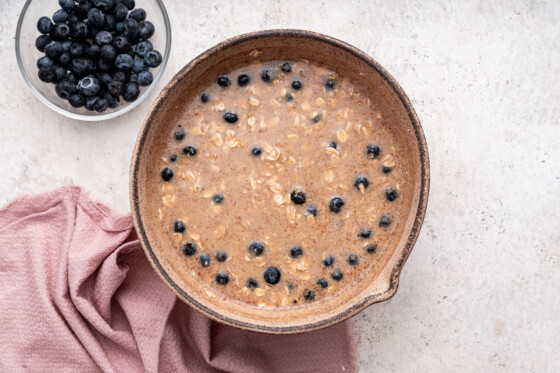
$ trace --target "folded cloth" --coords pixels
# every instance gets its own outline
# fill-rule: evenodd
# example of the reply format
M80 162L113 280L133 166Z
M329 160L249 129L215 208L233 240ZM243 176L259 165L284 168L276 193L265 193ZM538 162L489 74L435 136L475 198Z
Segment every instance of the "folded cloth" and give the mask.
M0 211L0 372L212 372L324 372L355 371L354 352L346 323L309 333L281 336L244 331L212 321L179 300L159 278L148 262L137 239L130 216L118 217L109 208L90 200L79 187L69 186L48 193L20 198Z

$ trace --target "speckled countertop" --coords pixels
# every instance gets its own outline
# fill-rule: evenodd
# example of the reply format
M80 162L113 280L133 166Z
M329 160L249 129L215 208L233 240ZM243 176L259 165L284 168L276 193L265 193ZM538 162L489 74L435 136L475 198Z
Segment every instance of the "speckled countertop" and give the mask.
M392 300L371 307L351 320L358 338L361 371L424 372L473 371L512 372L560 372L560 27L560 3L535 1L402 2L386 1L223 1L216 5L211 2L165 0L174 32L171 58L158 90L190 59L222 40L241 33L272 28L301 28L325 33L353 44L376 58L401 84L413 102L423 125L430 152L432 177L429 207L419 239L403 271L399 290ZM135 111L104 123L82 123L59 116L42 105L25 85L18 70L13 46L15 27L24 0L1 0L0 5L0 56L2 75L0 81L0 206L23 193L34 193L73 183L85 187L94 199L100 200L123 213L129 212L128 179L130 157L142 121L157 92Z

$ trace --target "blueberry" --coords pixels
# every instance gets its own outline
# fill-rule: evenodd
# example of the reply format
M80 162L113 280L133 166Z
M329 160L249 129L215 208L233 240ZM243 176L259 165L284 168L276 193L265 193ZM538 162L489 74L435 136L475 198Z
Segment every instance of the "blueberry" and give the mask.
M139 28L138 22L136 20L131 18L128 18L123 21L124 27L124 29L123 34L130 40L134 40L137 36Z
M108 103L106 99L102 98L104 99L99 99L95 102L94 106L94 110L97 112L101 113L105 111L108 107Z
M306 208L306 214L311 215L315 217L317 216L317 208L315 206L311 205Z
M69 102L71 106L72 106L75 108L79 108L85 105L85 98L83 95L79 94L72 94L68 99Z
M65 78L74 84L78 84L77 83L79 80L74 73L70 72L69 72Z
M383 166L381 170L383 174L388 174L392 171L392 167Z
M372 254L376 253L378 249L377 245L373 244L374 245L370 245L366 247L366 251L368 254Z
M216 276L216 282L221 285L227 285L227 284L229 281L229 276L226 272L222 271L220 271Z
M113 14L115 18L116 21L120 22L126 19L128 14L128 10L126 6L122 3L118 3L113 10Z
M168 167L165 167L161 172L161 176L164 181L170 181L173 177L174 174L172 169Z
M254 146L251 151L251 154L254 156L260 156L262 153L262 149L258 146Z
M186 134L186 132L182 129L178 129L174 134L174 139L177 141L181 141L185 138Z
M110 108L115 108L119 106L119 98L114 96L109 93L105 93L107 94L103 97L107 100L109 109Z
M103 60L107 62L112 62L115 60L116 56L117 53L115 48L111 45L104 45L101 49L100 55Z
M117 51L123 52L128 51L131 47L129 40L124 36L120 35L121 36L116 36L113 40L113 45Z
M275 267L272 266L267 268L264 272L263 276L266 282L271 285L277 285L281 278L281 272Z
M349 265L355 266L359 263L359 259L357 255L355 254L350 254L348 257L347 261Z
M135 51L136 55L142 58L144 58L147 53L152 50L153 50L153 46L151 42L147 40L144 40L139 42L136 46Z
M113 61L108 61L101 59L99 59L97 63L97 69L102 72L107 72L113 69Z
M265 249L264 244L260 243L262 242L254 241L248 246L248 252L254 256L261 256L264 252Z
M210 264L211 259L209 255L205 253L204 253L200 255L199 259L201 266L205 268L209 266Z
M108 31L110 32L114 31L116 27L116 23L117 23L114 16L110 14L105 14L105 22L103 26L102 27L104 31Z
M283 72L291 72L292 70L291 64L289 62L284 62L286 63L282 64L281 69Z
M229 86L231 85L231 81L229 77L225 75L224 75L217 77L217 84L222 87L224 88Z
M48 83L54 82L56 79L56 73L53 68L54 67L41 67L38 72L38 76L41 81Z
M71 10L73 9L75 5L74 0L58 0L58 2L62 9L67 10Z
M101 31L100 29L92 25L88 25L89 31L88 29L87 39L91 39L92 40L94 39L96 34L100 31Z
M183 148L183 154L186 155L190 157L195 156L197 153L197 148L191 145L187 145L187 146Z
M96 44L89 44L88 42L88 45L86 47L85 53L89 58L96 59L101 56L101 47L100 47Z
M246 283L246 287L250 289L254 289L258 288L258 282L255 280L251 278L249 278Z
M89 97L93 96L99 91L100 87L99 81L95 78L90 76L83 78L78 84L78 91L82 94Z
M312 120L314 124L315 123L319 123L322 119L322 118L320 114L318 114L314 116Z
M133 63L132 70L134 72L138 74L144 71L147 71L148 69L148 68L145 64L143 59L135 59Z
M196 246L192 243L189 242L184 245L182 249L182 253L186 256L193 256L197 251Z
M47 56L43 56L37 60L37 68L52 67L54 64L54 60Z
M72 61L72 56L67 52L62 52L58 58L58 63L66 68L70 66Z
M379 226L383 228L386 228L391 224L392 220L389 216L385 215L384 215L380 218L379 222Z
M185 232L186 228L185 223L180 220L176 220L173 225L174 232L177 233L181 234Z
M354 187L359 190L362 189L359 187L367 188L369 185L369 181L366 176L361 175L361 176L356 177L356 178L354 181Z
M139 88L137 84L132 82L126 83L125 90L122 97L125 101L130 102L135 101L138 97L140 92Z
M238 117L237 114L229 112L227 112L223 115L223 119L228 123L233 124L237 122L238 121Z
M71 43L70 48L70 54L74 57L79 57L83 55L85 51L85 45L79 42L75 41Z
M170 156L169 159L170 162L176 162L178 158L179 157L175 154L174 154Z
M288 102L292 101L294 97L293 96L292 94L288 92L289 93L286 93L285 97L285 101Z
M87 97L85 102L84 106L87 110L91 111L95 110L94 109L95 102L100 98L97 96L93 96L95 97Z
M332 79L327 79L325 82L325 87L329 90L333 90L335 86L335 81Z
M87 16L88 24L92 26L98 27L102 27L104 23L104 15L102 11L96 8L92 8L87 12Z
M316 284L318 285L322 288L327 288L328 286L328 282L323 278L321 278L317 280Z
M127 54L121 54L116 57L115 62L115 66L120 70L127 71L131 70L133 64L133 60L131 56Z
M113 0L93 0L93 5L97 8L98 8L104 12L107 12L114 8L115 1Z
M52 40L49 36L45 35L40 35L40 36L36 38L35 45L38 50L44 53L46 45L50 43Z
M94 71L96 66L95 65L90 59L82 58L75 58L72 62L72 66L71 70L79 76L83 76L88 74Z
M124 90L124 83L121 81L115 80L111 80L109 84L107 86L109 93L115 97L118 97L122 95Z
M77 13L75 9L74 11L70 12L69 16L67 20L68 25L72 25L76 23L81 21L82 19Z
M204 103L208 102L209 101L209 97L207 93L202 93L200 97L201 102Z
M298 205L304 204L306 201L306 194L300 189L296 189L291 192L290 197L292 202Z
M250 82L250 76L246 74L242 74L238 76L238 80L237 81L239 86L242 87L243 87L249 84Z
M67 71L64 67L57 65L53 65L53 68L55 72L56 76L55 81L57 82L63 79L65 79L67 72Z
M341 281L343 278L343 272L340 270L336 270L331 274L331 278L336 281Z
M335 197L331 199L329 203L329 208L331 212L335 213L339 213L344 205L345 203L342 198L339 197Z
M115 32L118 34L120 34L124 32L124 23L122 22L117 22L115 26Z
M127 8L129 10L131 10L135 8L135 0L121 0L120 2L124 4Z
M45 34L49 34L51 31L53 27L53 23L51 21L48 17L42 16L44 17L40 17L37 23L37 28L40 33Z
M56 41L51 41L50 43L45 46L45 53L48 57L55 58L61 53L62 53L62 46L60 42Z
M55 24L52 28L51 33L50 31L50 36L53 40L62 41L67 40L69 37L71 33L70 27L66 24L62 23L60 24Z
M95 43L99 45L99 46L103 46L111 43L112 41L112 36L110 32L106 31L99 31L95 37Z
M291 87L295 90L300 90L302 87L302 83L298 80L294 80L291 85Z
M263 81L268 83L274 80L274 72L272 69L266 68L262 70L261 74L261 78Z
M141 86L149 86L153 81L153 76L151 72L149 71L143 71L138 74L138 84Z
M323 261L323 265L327 267L329 267L333 265L334 261L335 260L333 256L327 256Z
M129 77L129 82L134 82L132 83L138 84L138 74L134 73L131 73Z
M160 53L156 50L149 50L144 57L145 62L147 66L154 68L159 66L160 65L162 61L162 57Z
M98 80L99 80L102 86L108 86L109 84L113 79L109 73L103 72L105 73L100 73L98 76Z
M154 26L151 22L147 21L143 21L139 23L138 37L144 40L148 39L152 37L155 31L155 27Z
M77 40L84 40L88 38L90 33L91 27L87 23L81 22L77 22L72 25L72 36Z
M67 21L69 16L69 12L63 9L59 9L54 13L52 17L52 21L55 23L63 23Z
M385 196L387 200L391 202L396 200L399 195L398 191L395 188L391 187L390 187L385 189Z
M81 4L80 4L76 7L75 8L73 12L80 18L80 21L87 17L89 10L93 8L93 4L90 3L92 2L85 2Z
M363 229L359 232L358 236L363 239L369 239L371 237L372 231L369 229Z
M337 149L337 143L333 141L334 142L330 142L328 146L332 148Z
M73 84L69 81L65 79L61 79L56 85L55 90L58 96L63 99L68 99L71 95L75 93L76 89L75 85Z
M113 79L116 80L122 81L124 84L129 78L129 77L127 73L123 71L117 71L113 73Z
M141 8L137 8L137 9L132 10L128 16L130 18L134 19L138 22L144 21L146 18L146 12L145 10Z
M212 201L216 204L222 204L224 199L224 197L220 194L216 194L212 197Z
M303 298L307 301L312 301L314 300L316 295L315 292L309 289L306 289L303 293Z
M226 253L222 251L219 251L215 253L216 260L219 262L225 262L227 259L228 258Z
M368 144L366 148L366 157L369 159L375 159L380 155L381 151L380 147L376 144Z
M303 249L301 246L295 246L290 249L290 256L295 259L303 255L304 254Z
M61 42L63 52L70 52L71 47L72 43L72 41L70 40L65 41Z

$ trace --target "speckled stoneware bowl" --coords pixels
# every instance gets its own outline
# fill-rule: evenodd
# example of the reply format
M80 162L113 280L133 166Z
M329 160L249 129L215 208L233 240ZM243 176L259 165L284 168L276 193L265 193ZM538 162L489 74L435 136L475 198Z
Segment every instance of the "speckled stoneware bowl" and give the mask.
M300 30L270 30L242 35L225 41L203 53L188 64L167 84L153 105L141 129L132 160L130 186L132 214L139 237L147 256L158 274L181 299L203 313L219 321L236 327L267 333L295 333L314 330L343 321L370 305L389 299L397 290L400 272L417 239L427 206L429 183L429 164L427 146L419 120L409 100L397 82L371 57L348 44L324 35ZM220 297L210 297L204 292L205 286L187 271L178 269L176 263L169 254L168 241L158 217L158 209L161 203L158 155L160 149L166 145L169 133L173 130L175 113L182 104L196 96L202 87L222 72L250 62L249 52L255 49L262 50L262 59L293 60L303 58L323 62L346 75L375 100L384 118L391 123L397 141L406 149L406 163L404 167L413 183L404 199L409 214L398 222L393 235L377 261L353 287L353 291L344 291L326 300L295 308L258 308Z

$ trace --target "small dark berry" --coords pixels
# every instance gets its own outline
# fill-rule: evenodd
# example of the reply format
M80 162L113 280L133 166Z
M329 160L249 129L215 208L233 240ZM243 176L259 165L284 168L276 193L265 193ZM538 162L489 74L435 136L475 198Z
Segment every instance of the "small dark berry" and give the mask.
M160 65L162 61L162 57L160 53L156 50L149 50L144 57L145 62L147 66L154 68Z
M227 123L232 124L236 123L238 121L238 117L237 114L229 112L226 112L223 116L224 119Z
M101 98L95 102L94 106L94 110L97 112L104 112L108 107L108 103L106 99L102 98L101 100Z
M70 67L72 59L72 56L67 52L62 52L58 58L58 63L62 66L66 67Z
M153 50L153 46L151 42L147 40L145 40L140 42L136 45L135 52L139 57L144 58L147 53L152 50Z
M377 245L373 244L374 245L370 245L366 247L366 251L368 254L372 254L376 253L378 249Z
M69 81L65 79L61 79L56 85L55 90L58 96L63 99L68 99L71 95L75 93L76 89L75 85L73 84Z
M51 41L50 43L45 46L45 51L44 51L47 56L51 58L55 58L60 54L62 53L62 46L60 42L56 41Z
M53 68L55 72L56 76L55 81L58 82L61 80L65 79L67 72L67 70L63 67L58 65L54 65Z
M103 60L108 62L112 62L115 60L117 53L116 49L111 45L104 45L101 49L100 55Z
M131 10L135 8L135 0L121 0L120 2L124 4L128 9L129 10Z
M37 60L37 68L41 69L39 68L52 67L54 64L54 60L47 56L43 56Z
M363 239L369 239L371 237L372 231L369 229L363 229L359 232L358 236Z
M315 123L319 123L322 119L321 115L319 114L318 114L311 120Z
M141 86L149 86L153 81L153 76L151 72L149 71L143 71L138 74L138 84Z
M63 52L70 52L71 47L72 43L72 41L68 40L61 42Z
M117 22L120 22L126 19L128 14L128 10L126 6L122 3L118 3L113 10L113 14Z
M344 205L345 203L342 198L339 197L335 197L331 199L329 203L329 208L331 212L335 213L339 213Z
M261 78L263 81L268 83L274 80L274 72L272 69L266 68L262 70L261 74Z
M72 65L71 67L72 71L78 75L79 76L84 76L94 71L96 67L95 62L94 64L92 60L85 58L76 58L72 61Z
M109 93L115 97L118 97L122 95L124 89L124 85L123 82L116 80L111 80L111 81L107 86Z
M182 128L175 131L174 135L174 139L177 141L181 141L185 138L186 134L186 133Z
M178 158L178 156L174 154L170 156L169 159L170 162L176 162Z
M290 249L290 256L295 259L303 255L304 253L303 248L300 246L295 246Z
M216 276L216 282L221 285L227 285L227 284L229 281L229 276L226 272L222 271L220 271Z
M219 76L217 80L217 84L222 87L225 88L231 85L231 81L228 76L224 75L220 76Z
M138 35L140 39L146 40L152 37L155 31L155 27L154 26L151 22L147 21L143 21L139 23Z
M50 43L53 40L47 35L41 35L36 39L35 44L36 47L39 51L44 52L45 50L46 45Z
M115 108L119 106L119 98L111 95L112 94L108 93L103 97L107 100L109 109L110 108Z
M366 157L369 159L375 159L380 155L381 151L380 147L376 144L369 144L366 148Z
M286 63L282 64L281 69L283 72L291 72L292 70L292 68L289 62L284 62Z
M250 79L249 75L245 74L242 74L238 76L238 85L242 87L243 87L249 84L250 83Z
M343 272L341 270L337 270L331 274L331 278L336 281L339 281L343 279Z
M78 91L82 94L86 96L94 96L99 91L100 87L99 81L95 78L90 76L83 78L78 84Z
M222 204L224 199L224 197L220 194L216 194L212 197L212 201L216 204Z
M123 71L127 71L131 70L133 64L133 60L131 56L127 54L121 54L116 57L115 61L115 65L118 69Z
M186 228L185 224L181 220L177 220L174 222L173 229L174 227L174 232L177 233L181 234L185 232Z
M202 93L200 97L201 102L204 103L208 102L209 101L209 97L208 94L204 93Z
M138 22L144 21L146 18L146 12L145 10L141 8L137 8L137 9L132 10L128 16L129 18L133 18L134 19Z
M187 145L187 146L183 148L183 154L191 157L196 155L197 153L197 148L191 145Z
M277 285L281 278L281 272L277 269L279 268L273 267L271 266L266 269L263 275L264 278L267 283L271 285Z
M325 82L325 87L329 90L333 90L335 86L335 81L331 79L327 79Z
M69 102L72 107L77 108L84 106L85 102L85 98L83 95L79 94L72 94L68 99Z
M290 197L292 202L298 205L304 204L306 201L306 194L300 189L296 189L291 192Z
M322 288L326 288L328 287L328 283L325 279L321 278L322 279L318 279L316 283Z
M113 65L114 67L113 61L106 61L102 59L99 59L97 63L97 69L101 72L106 72L112 70L113 70Z
M265 248L263 244L261 242L255 241L256 242L252 242L248 247L248 251L254 256L261 256L264 252Z
M114 16L110 14L105 14L105 22L102 28L105 31L113 32L115 29L117 21L116 21Z
M256 146L252 148L251 153L253 156L257 157L261 155L262 153L262 149L258 146Z
M332 148L337 149L337 143L333 141L334 142L329 143L329 144L328 146Z
M55 24L52 28L51 32L50 33L50 37L54 40L60 41L64 41L68 39L71 33L70 27L66 24L62 23L60 24Z
M102 46L107 45L111 43L113 38L112 37L111 33L108 31L101 31L96 34L95 39L95 43L100 46Z
M303 292L303 296L306 301L312 301L314 300L316 295L314 291L307 289Z
M125 101L130 102L134 101L138 98L140 91L138 85L135 83L130 82L126 84L125 89L125 90L122 97Z
M258 288L258 282L255 280L251 278L249 278L246 283L247 288L251 289L255 289Z
M78 42L74 41L76 42L72 42L70 46L70 54L74 57L79 57L83 55L84 54L86 49L84 44L80 42Z
M385 228L386 228L391 224L392 220L389 216L385 215L384 215L380 218L379 222L379 226Z
M147 71L148 69L148 68L145 64L143 59L135 59L133 63L132 70L133 72L138 74L144 71Z
M85 53L89 58L96 59L101 56L101 47L100 47L96 44L88 44L86 48Z
M389 174L392 170L392 168L391 167L383 166L381 170L383 174Z
M113 0L93 0L93 5L98 8L104 12L108 12L112 10L115 4L115 1Z
M300 90L302 87L302 83L298 80L294 80L291 85L294 90Z
M399 195L398 191L394 188L392 187L388 187L390 188L386 188L385 193L386 199L391 202L395 201Z
M359 259L357 255L355 254L350 254L347 260L349 265L355 266L359 263Z
M323 264L327 267L328 267L332 266L335 260L333 256L328 256L323 260Z
M317 208L314 206L308 206L306 209L306 213L315 217L317 216Z
M219 251L215 253L216 260L219 262L225 262L227 259L228 258L226 253L222 251Z
M131 48L129 40L124 36L122 35L118 35L120 36L116 36L113 40L113 45L117 51L122 52L128 51Z
M196 246L192 243L189 242L184 245L182 249L182 253L186 256L193 256L197 251L197 250Z
M92 111L94 110L94 106L96 102L99 98L98 96L93 96L95 97L87 97L85 102L84 106L87 110Z
M42 16L44 17L40 17L37 23L37 28L40 33L45 34L49 34L51 31L53 27L53 23L51 21L48 17Z
M209 255L205 253L201 254L199 259L201 266L205 268L209 266L211 261L211 259Z
M78 79L74 73L71 72L70 71L66 77L66 79L73 83L73 84L77 84L78 80Z
M74 11L70 12L69 16L67 20L68 25L72 25L82 20L82 17L77 14L76 9Z
M62 9L67 10L72 10L75 6L74 0L58 0L58 2Z
M161 176L164 181L169 181L173 178L173 174L174 174L172 169L168 167L165 167L161 172Z
M55 23L63 23L67 21L69 16L69 12L63 9L59 9L54 13L52 17L52 21Z
M81 22L84 18L87 18L89 10L93 8L94 7L92 3L90 2L85 2L75 7L75 9L71 13L75 13L79 18Z
M369 185L369 181L366 176L361 175L361 176L356 177L355 182L354 180L354 185L356 189L360 190L360 186L364 187L362 188L367 188Z
M104 15L102 11L96 8L91 8L87 13L88 24L97 27L102 27L104 23Z
M122 71L117 71L113 73L113 77L112 79L121 81L124 83L129 79L128 75L126 72Z

